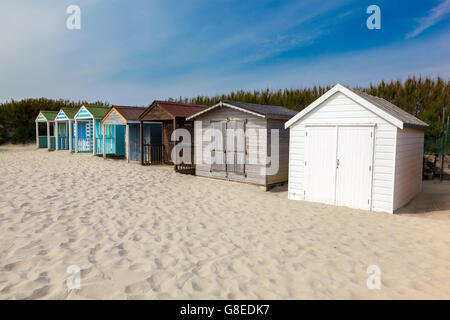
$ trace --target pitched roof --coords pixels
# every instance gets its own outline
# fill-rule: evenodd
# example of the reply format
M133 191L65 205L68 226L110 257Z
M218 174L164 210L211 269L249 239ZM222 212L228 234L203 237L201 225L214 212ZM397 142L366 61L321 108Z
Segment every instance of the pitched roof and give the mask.
M187 118L189 120L194 118L202 114L212 110L218 107L224 106L233 108L259 116L270 119L289 119L298 113L297 111L291 110L281 106L267 105L248 103L240 102L236 101L222 100L213 106L208 108L193 115Z
M62 109L64 113L69 119L73 119L78 111L80 109L78 108L62 108Z
M340 92L356 102L360 104L387 121L401 129L408 128L412 128L424 130L430 126L424 122L398 107L391 103L381 98L373 96L358 90L348 88L340 84L337 84L332 88L300 112L285 124L286 129L299 120L337 92Z
M43 110L39 112L49 121L53 121L56 117L58 113L58 111L49 111Z
M102 118L107 114L111 107L107 106L93 106L85 105L85 108L96 118Z
M426 123L409 113L386 100L382 98L370 95L364 92L346 87L349 90L370 102L379 108L395 117L403 122L403 128L410 128L425 129L429 127Z
M124 118L128 121L137 121L139 120L139 116L148 108L144 107L140 107L122 106L113 106L113 107Z
M207 108L206 106L191 104L187 104L175 102L155 100L141 115L140 118L141 119L156 105L163 109L173 117L179 117L186 118L190 116Z

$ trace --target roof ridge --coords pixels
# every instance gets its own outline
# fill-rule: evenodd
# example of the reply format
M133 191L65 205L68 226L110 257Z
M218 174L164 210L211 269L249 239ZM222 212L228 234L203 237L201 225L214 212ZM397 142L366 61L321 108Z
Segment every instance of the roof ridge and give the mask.
M186 106L203 107L208 107L204 105L194 104L185 103L170 101L160 100L156 100L151 104L156 103L169 104L182 106Z

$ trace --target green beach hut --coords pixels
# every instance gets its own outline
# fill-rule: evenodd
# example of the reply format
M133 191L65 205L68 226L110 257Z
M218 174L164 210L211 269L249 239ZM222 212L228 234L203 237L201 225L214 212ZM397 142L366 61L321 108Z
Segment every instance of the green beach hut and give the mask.
M55 150L55 140L54 131L55 133L54 127L55 119L58 113L57 111L49 111L41 110L37 117L35 121L36 125L36 142L37 148L46 148L49 150ZM40 136L39 134L39 123L46 123L46 136Z

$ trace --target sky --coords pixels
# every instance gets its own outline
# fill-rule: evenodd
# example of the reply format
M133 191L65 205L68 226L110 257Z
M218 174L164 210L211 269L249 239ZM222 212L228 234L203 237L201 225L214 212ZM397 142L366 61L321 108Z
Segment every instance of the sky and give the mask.
M0 101L33 97L95 101L100 100L119 105L149 105L153 100L204 95L214 95L240 90L299 88L340 83L352 86L364 86L384 80L404 79L409 76L424 76L450 78L450 0L409 1L391 0L305 0L301 1L259 0L166 0L162 1L136 0L2 0L0 4ZM69 30L65 23L70 16L66 11L70 5L80 6L81 29ZM366 11L371 4L380 7L381 29L368 29L366 23L370 15Z

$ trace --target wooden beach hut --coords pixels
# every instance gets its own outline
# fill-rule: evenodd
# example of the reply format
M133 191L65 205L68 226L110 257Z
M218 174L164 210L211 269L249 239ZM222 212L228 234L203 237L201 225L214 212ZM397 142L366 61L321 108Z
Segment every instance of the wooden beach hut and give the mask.
M172 164L177 163L171 160L171 153L176 141L172 141L171 137L175 129L182 128L188 130L192 137L194 132L193 121L186 118L207 108L204 106L166 101L154 101L139 117L140 124L141 160L141 165L164 164ZM146 142L144 135L144 123L158 122L162 124L162 136L161 143L155 143L155 141ZM182 168L176 165L175 170ZM193 167L192 163L185 165Z
M54 123L55 123L55 119L58 113L57 111L48 111L42 110L38 115L35 121L36 127L36 142L37 148L46 148L49 150L55 150L55 138L54 134L55 130ZM44 122L46 125L46 135L40 135L39 124Z
M128 161L140 161L140 126L139 117L147 108L143 107L117 106L113 106L102 120L103 130L103 145L107 146L103 150L103 156L109 155L120 156L125 156ZM162 130L162 124L157 122L147 123L144 123L144 144L149 144L152 142L155 144L161 144Z
M298 112L279 106L264 105L231 101L221 101L215 105L188 117L187 120L195 120L195 174L199 176L214 178L260 185L268 189L272 186L286 182L288 178L289 133L284 127L285 122Z
M383 99L338 84L323 95L286 123L286 128L290 129L290 145L288 198L317 202L366 210L392 213L410 201L421 189L424 140L424 130L428 128L427 124L389 102Z
M68 150L74 152L75 148L74 143L75 138L74 129L74 118L79 109L80 108L62 108L58 113L55 119L55 130L56 150Z
M83 106L78 111L75 116L75 153L92 153L95 155L102 155L103 153L101 142L99 146L95 143L103 139L96 139L102 136L102 129L101 120L109 111L110 107L100 106Z

